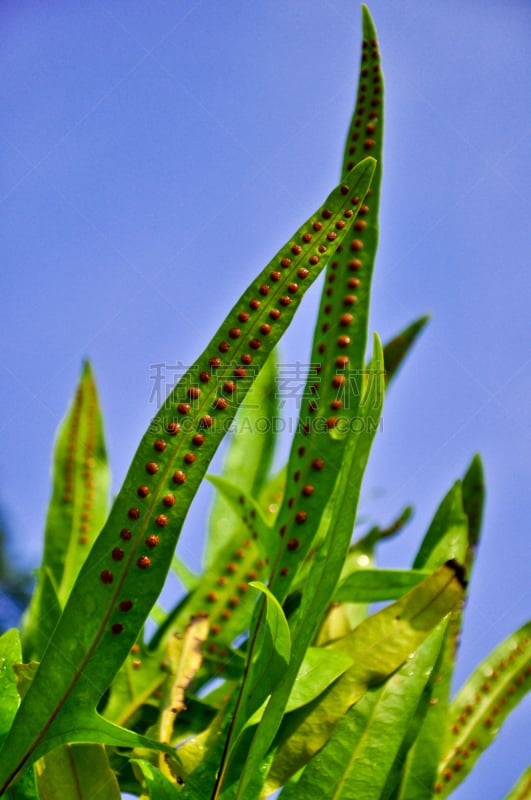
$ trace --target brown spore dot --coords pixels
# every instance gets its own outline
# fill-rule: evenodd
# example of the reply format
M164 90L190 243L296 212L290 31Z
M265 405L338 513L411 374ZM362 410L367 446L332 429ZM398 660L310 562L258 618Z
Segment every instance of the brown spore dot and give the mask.
M279 533L280 537L284 537L287 529L287 527L286 525L282 525L279 530Z
M109 570L103 570L100 574L100 580L105 584L110 584L113 582L114 578L113 573Z
M327 250L327 246L323 244L322 244L318 246L318 252L322 254L326 252Z
M233 394L236 390L236 384L232 381L226 381L223 385L223 391L227 394Z
M371 138L367 138L364 142L363 145L365 150L369 150L376 144L375 140Z
M241 335L241 329L236 327L232 327L234 328L229 329L229 337L233 339L238 339Z
M284 306L291 304L291 298L288 296L281 296L279 299L280 304Z
M144 555L138 558L136 564L137 562L137 567L140 569L146 569L150 567L151 561L149 557Z
M298 470L293 474L293 478L294 482L298 482L300 478L300 471Z
M215 635L214 636L219 634L221 630L221 626L219 624L215 623L211 625L210 630L211 635Z
M242 582L238 584L238 591L242 594L243 594L248 591L249 587L247 583Z
M140 652L140 647L138 644L134 644L131 649L131 654L136 654Z
M157 463L153 462L148 462L145 468L147 473L150 474L154 474L159 471L158 470L159 468Z
M343 375L334 375L332 379L332 385L336 388L338 388L345 384L346 380L345 376Z
M317 220L312 223L313 230L317 232L321 230L323 226L321 222Z
M306 449L304 445L299 446L297 453L298 452L299 457L302 457L304 454Z
M227 578L224 576L220 576L217 580L217 584L220 586L224 586L227 585Z
M323 219L327 220L331 218L332 216L332 211L328 209L324 209L322 212L322 215Z
M177 409L180 414L186 415L190 413L190 406L188 403L182 402L178 404Z
M357 271L361 268L362 264L361 260L357 259L351 259L348 264L350 272L351 271Z
M252 355L245 353L241 356L240 362L246 365L251 365L252 361L253 360Z
M342 335L338 337L337 342L337 346L341 348L345 348L348 347L351 341L349 336L343 335Z
M281 314L280 310L274 309L270 309L269 314L270 318L274 320L278 320L280 318Z
M230 343L226 341L221 341L218 346L218 350L223 353L227 353L230 349Z
M141 661L137 659L136 659L132 661L132 665L135 670L137 670L141 668Z
M205 438L202 434L198 433L197 433L193 435L192 440L192 444L197 447L201 446L204 444Z
M124 541L129 541L132 537L132 533L129 529L125 528L122 528L120 532L120 538Z
M335 428L338 424L338 420L339 421L337 417L329 417L326 421L327 428L331 429Z
M117 547L112 550L111 556L113 560L118 562L123 560L125 554L123 549Z
M344 368L348 365L349 361L349 357L344 355L340 356L338 356L335 361L335 366L338 368Z
M201 394L201 390L197 387L196 386L192 386L187 389L187 394L190 399L194 400L199 398Z
M237 607L240 603L241 601L239 597L235 596L231 596L229 600L229 604L233 607Z
M259 287L259 293L263 296L267 296L269 293L270 289L269 285L263 284Z
M80 536L79 535L78 542L79 544L83 545L88 544L90 540L88 536L84 535Z
M238 315L238 318L240 322L247 322L249 318L249 313L244 311L240 311Z
M257 350L261 348L262 344L260 340L256 338L252 338L249 342L249 345L253 350Z
M155 519L155 524L159 527L165 527L168 523L168 517L164 514L159 514Z
M324 354L326 350L326 346L324 343L320 343L317 349L319 354Z
M265 323L261 325L259 330L262 335L268 335L270 334L272 329L270 325L269 325Z
M320 260L318 256L316 255L312 255L309 259L309 263L312 265L314 265L318 264Z
M356 303L357 297L354 295L346 295L343 300L343 304L348 307L349 306L353 305Z
M156 547L159 543L159 537L156 535L151 535L147 536L145 540L146 545L150 548L152 548Z
M137 488L137 495L141 498L145 498L149 495L150 491L148 486L142 485Z
M443 772L443 777L446 782L449 782L452 778L453 773L452 772L450 769L448 769Z
M240 560L244 558L244 551L241 549L239 549L234 552L234 557Z
M353 315L349 313L346 313L340 316L340 325L343 327L348 327L352 324L353 320Z
M129 599L120 602L119 606L119 610L123 612L127 612L130 611L133 606L133 601Z
M221 616L224 620L228 620L231 618L232 614L230 610L226 609L224 609L221 614Z
M140 510L137 508L130 508L128 511L128 517L132 520L138 520L140 516Z
M230 561L225 570L231 574L233 574L237 572L237 565Z
M298 524L302 524L306 522L308 516L306 511L298 511L295 516L295 520Z
M352 250L356 252L362 250L363 248L363 242L359 239L353 239L350 246Z
M218 409L219 410L225 410L227 407L227 401L223 398L216 398L213 403L214 408Z
M188 452L184 454L183 459L184 463L189 464L195 463L196 457L192 452Z
M325 465L325 463L323 459L319 457L314 459L313 460L311 465L313 470L319 471L323 469Z
M368 123L366 127L366 133L370 135L374 133L376 129L376 125L373 123Z
M294 244L291 248L291 252L296 255L299 255L302 251L302 247L299 245L298 244Z
M292 508L294 503L294 498L292 497L290 497L287 502L288 508Z
M282 259L280 263L283 268L288 268L291 264L291 259L286 257Z
M166 445L167 446L165 441L161 439L157 439L154 443L154 449L158 452L162 452L166 449Z
M211 357L209 360L210 367L217 368L221 366L221 359L218 357Z
M173 421L168 424L166 429L169 434L173 436L177 434L180 430L181 426L178 422Z
M333 231L331 231L327 233L327 237L326 237L328 241L333 241L337 238L337 234Z
M357 231L362 231L366 228L367 224L365 220L357 220L354 225L354 229Z
M297 272L297 276L301 279L303 280L304 279L309 275L309 271L305 268L301 267Z
M200 382L204 383L208 383L210 379L211 376L209 372L205 371L204 371L199 374L199 378Z
M296 538L292 538L288 540L287 545L286 545L288 550L293 551L297 550L299 546L299 540Z
M273 282L279 282L282 276L280 272L275 270L270 273L270 277Z
M213 423L213 418L209 415L205 415L200 419L199 423L199 427L206 429L211 427Z
M250 300L249 305L252 310L256 310L260 307L261 303L259 299L254 298Z
M344 228L346 224L344 220L338 220L335 224L336 229L340 230Z
M357 289L360 285L360 281L359 279L354 277L350 277L347 282L347 284L348 288L353 289Z
M207 601L211 603L213 603L217 601L218 597L216 592L212 591L210 591L206 596Z
M289 572L289 568L287 567L283 567L280 571L280 575L283 577L287 576Z
M233 373L234 377L241 378L246 377L247 373L246 369L243 367L236 367L233 371Z
M123 625L120 623L115 623L111 626L111 630L112 634L120 634L123 630Z
M178 485L182 485L186 480L186 476L184 472L180 470L178 470L173 474L172 478L173 482L177 484Z

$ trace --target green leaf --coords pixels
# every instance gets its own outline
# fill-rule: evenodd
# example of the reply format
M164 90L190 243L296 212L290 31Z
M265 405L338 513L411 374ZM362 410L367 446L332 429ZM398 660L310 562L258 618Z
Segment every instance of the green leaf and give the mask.
M239 521L238 532L252 539L255 543L256 555L269 558L274 556L277 542L273 540L273 533L263 514L259 503L243 489L223 478L215 476L207 476L210 481L232 510ZM218 549L217 560L219 565L220 553Z
M426 653L419 650L409 656L406 663L380 687L369 689L357 704L339 721L326 745L312 758L297 784L282 791L281 800L294 800L298 798L311 800L380 800L388 777L433 668L433 659Z
M344 465L338 478L327 535L315 554L302 597L300 609L295 620L292 634L293 646L291 661L282 681L276 688L255 734L238 786L238 797L244 797L248 782L254 779L256 772L280 725L293 684L308 647L315 637L326 609L330 601L348 551L363 475L376 429L375 425L361 424L359 431L349 437L346 444ZM371 369L374 377L368 384L368 390L361 407L362 419L379 419L384 396L382 347L376 335Z
M73 402L58 431L54 455L52 493L47 515L43 559L35 592L25 617L22 638L24 659L41 659L70 591L91 546L104 524L107 514L110 476L104 439L103 426L96 386L89 362L85 361Z
M243 494L253 497L258 497L266 482L274 451L276 439L276 428L274 423L278 416L278 405L276 380L277 370L277 353L273 351L251 388L235 419L234 429L231 433L222 468L224 480L238 486ZM245 528L241 521L241 516L235 512L225 496L215 495L212 506L203 558L205 569L215 565L219 552L233 534L239 531L243 534Z
M137 768L141 775L146 786L150 800L178 800L181 796L181 794L173 783L156 767L146 760L140 759L132 759L131 763Z
M259 629L256 645L253 653L252 666L252 680L249 682L243 714L244 719L249 718L257 709L270 693L284 673L290 661L291 647L291 638L289 626L281 606L276 598L265 585L257 581L252 581L250 585L264 594L266 603L263 621ZM269 657L265 658L266 653Z
M466 565L469 579L480 538L485 499L485 484L483 468L480 457L476 454L472 460L463 480L462 486L464 511L468 519L468 543L466 559Z
M20 702L20 698L17 686L16 677L12 665L21 662L22 657L19 633L17 629L11 629L0 635L0 695L2 699L0 706L0 744L3 742L11 726Z
M306 652L302 663L296 678L284 712L288 713L305 705L321 695L324 690L352 666L352 660L348 654L341 652L336 652L318 647L309 647Z
M441 567L398 601L365 620L348 636L331 644L330 648L348 654L354 665L331 686L323 698L295 712L286 719L278 738L279 743L266 785L268 793L280 787L308 761L330 738L336 724L370 687L381 682L402 665L427 637L430 632L461 600L463 593L459 569L452 563Z
M405 358L409 353L417 338L429 320L429 316L423 316L416 320L407 327L391 340L384 345L384 359L386 371L386 382L387 386L393 380L400 368Z
M531 765L523 774L505 800L528 800L531 796Z
M419 726L419 719L415 720L416 730L416 739L408 754L396 797L411 800L428 799L431 795L442 748L447 722L448 707L455 661L458 625L461 615L461 607L457 607L439 629L438 635L420 647L427 649L434 660L438 657L437 673L430 686L430 701L423 709L424 717ZM457 559L460 565L466 563L468 535L468 519L463 510L462 485L458 480L443 499L433 518L414 564L422 564L429 568L435 568L442 560ZM440 649L439 654L432 649L438 640ZM466 573L462 566L461 578Z
M352 197L364 198L374 174L375 160L365 159L328 198L325 205L302 226L240 298L204 353L185 375L155 417L141 443L104 528L83 565L28 694L22 702L0 756L0 794L22 769L55 745L72 742L72 728L76 738L124 746L147 745L137 734L127 733L99 717L94 709L135 641L164 583L187 510L211 459L249 386L244 381L227 380L231 362L250 361L258 372L288 326L303 295L323 267L321 246L333 255L328 234L333 232L335 249L348 234L355 215L344 220L344 211L352 209ZM280 317L273 321L271 310L280 311ZM312 229L310 244L302 237ZM258 330L267 323L267 335ZM336 231L336 222L347 223ZM319 263L309 263L314 255Z
M445 797L457 787L469 773L479 757L495 738L509 713L523 698L530 689L531 665L530 651L531 639L531 622L528 622L504 641L481 663L458 693L451 705L443 755L439 766L436 790L441 797Z
M345 578L338 586L334 593L334 602L369 603L396 599L417 585L430 574L429 570L370 569L369 569L358 569Z
M466 544L467 519L463 510L462 489L461 482L457 481L447 494L441 503L428 530L413 564L413 569L432 569L452 558L463 562L465 554Z
M35 770L40 800L56 800L61 797L69 800L104 800L121 800L121 795L117 779L109 764L104 746L98 745L67 745L53 750L35 764Z

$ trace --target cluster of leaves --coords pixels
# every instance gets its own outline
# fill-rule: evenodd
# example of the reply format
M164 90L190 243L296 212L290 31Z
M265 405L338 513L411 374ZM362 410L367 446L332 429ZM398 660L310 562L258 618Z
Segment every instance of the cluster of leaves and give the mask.
M385 393L426 319L416 321L383 347L375 335L370 363L365 362L370 285L377 244L383 122L383 89L376 32L364 7L362 56L357 102L347 140L341 183L273 259L238 301L208 347L161 408L141 442L119 495L108 511L109 474L96 389L89 365L85 365L76 396L58 435L43 560L36 589L21 630L9 630L0 639L3 704L0 714L0 794L21 800L67 797L116 799L124 791L150 798L252 800L280 792L281 798L382 798L400 800L446 796L462 781L528 687L530 624L510 636L477 670L453 700L450 689L466 591L479 538L484 493L482 469L478 456L443 498L410 570L385 570L375 567L375 546L407 522L409 508L388 529L373 528L352 544L363 474L380 418ZM274 424L264 429L257 422L277 419L275 346L291 320L303 294L324 267L327 273L313 343L310 371L288 462L277 475L270 471L276 440ZM207 537L202 575L193 575L174 553L186 513L214 453L233 418L236 422L221 478L210 478L217 491ZM155 605L170 568L180 577L186 593L169 612ZM525 797L531 777L527 773L510 796ZM386 601L384 608L371 614L371 603Z

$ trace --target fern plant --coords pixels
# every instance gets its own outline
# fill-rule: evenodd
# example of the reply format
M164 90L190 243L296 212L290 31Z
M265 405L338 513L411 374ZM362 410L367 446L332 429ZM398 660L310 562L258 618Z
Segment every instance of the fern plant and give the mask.
M374 334L370 361L366 359L369 298L378 237L378 209L382 168L383 86L376 30L365 6L357 103L348 133L339 186L279 251L238 300L208 346L161 406L141 441L120 492L108 509L109 475L100 409L91 365L86 363L72 404L57 436L52 495L37 586L20 631L9 630L1 636L0 795L15 798L119 798L124 790L145 798L249 800L270 797L410 800L450 795L472 768L529 685L529 623L501 644L452 699L451 685L465 597L480 534L484 489L482 466L478 456L443 497L410 570L378 569L375 548L407 522L409 508L388 528L372 527L352 542L363 475L380 420L385 394L426 320L420 318L383 346ZM270 469L276 442L276 347L310 285L324 269L325 277L300 415L285 468L273 475ZM229 441L222 477L209 477L217 492L207 533L203 573L194 575L175 552L188 509L220 443L234 419L241 423ZM155 605L170 569L178 575L186 591L169 611ZM531 778L525 774L510 797L528 797ZM374 612L371 603L387 603Z

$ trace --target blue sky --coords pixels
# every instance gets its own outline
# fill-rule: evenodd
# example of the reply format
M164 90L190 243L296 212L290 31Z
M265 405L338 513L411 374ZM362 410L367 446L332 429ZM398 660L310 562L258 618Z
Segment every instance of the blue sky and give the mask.
M49 466L55 431L73 392L84 355L92 360L100 389L116 492L140 438L156 408L150 400L154 363L190 363L205 346L239 293L335 184L356 84L361 8L349 0L165 1L3 2L0 8L4 44L0 54L2 122L1 225L2 256L0 505L12 539L12 554L26 567L38 564L49 485ZM413 524L381 553L385 565L407 566L440 498L478 450L485 460L488 500L483 538L469 603L458 680L529 615L530 373L530 126L531 6L523 0L452 0L445 2L375 0L370 5L380 36L386 91L386 130L380 249L374 281L371 325L385 340L418 315L431 312L432 320L385 404L383 433L377 437L365 486L364 511L385 523L408 501L417 507ZM524 725L529 701L511 718L494 746L455 798L502 798L526 764ZM308 359L310 332L318 298L316 286L283 343L284 362ZM190 517L181 552L195 565L208 493L203 492Z

